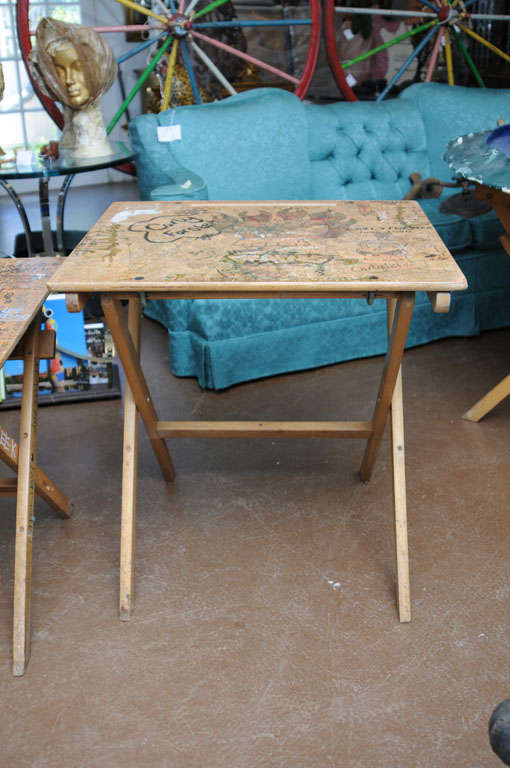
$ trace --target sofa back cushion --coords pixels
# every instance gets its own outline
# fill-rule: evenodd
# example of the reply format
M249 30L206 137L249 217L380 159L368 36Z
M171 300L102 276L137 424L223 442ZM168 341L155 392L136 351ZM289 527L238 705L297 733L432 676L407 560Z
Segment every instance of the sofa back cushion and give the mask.
M312 193L306 117L302 102L293 94L276 89L257 89L214 103L181 107L154 115L145 115L135 119L130 125L131 138L137 155L137 168L142 170L140 190L142 197L148 197L146 189L166 183L163 176L177 164L189 169L203 178L207 185L210 200L223 200L309 199ZM157 126L179 125L182 138L171 142L158 143ZM147 173L147 162L152 170Z
M411 186L408 176L415 171L426 177L430 175L424 126L418 110L413 103L392 100L380 103L336 103L325 106L309 104L305 105L309 126L310 156L312 163L313 199L401 199Z
M414 103L420 112L425 128L431 175L444 180L450 180L452 172L442 158L448 142L460 135L497 127L497 118L503 118L506 122L510 121L510 90L472 88L433 83L420 83L405 89L399 97L399 102Z

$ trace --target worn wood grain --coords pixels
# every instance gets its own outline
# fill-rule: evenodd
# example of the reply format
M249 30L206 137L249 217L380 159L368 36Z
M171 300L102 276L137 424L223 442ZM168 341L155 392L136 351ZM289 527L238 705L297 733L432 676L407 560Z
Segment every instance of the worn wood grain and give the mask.
M219 438L308 438L312 437L347 438L369 438L372 433L372 426L370 422L327 422L323 421L315 422L300 421L296 422L284 421L279 422L245 421L232 422L216 421L159 421L157 425L157 431L160 436L165 438L188 437Z
M448 291L466 289L466 279L416 201L331 201L251 203L153 202L113 203L50 281L51 290L70 293L140 291L190 292L196 290L230 292L240 295L244 291L257 292L313 290L317 295L322 291L408 291L413 290Z
M31 258L29 259L0 259L0 367L2 367L24 335L32 319L40 309L49 292L47 284L63 260L56 258Z
M411 621L411 607L408 546L407 508L405 462L404 417L403 400L402 366L401 365L396 380L391 405L391 428L392 450L393 486L395 532L395 547L397 578L397 594L400 622L405 623ZM396 300L390 300L387 304L388 336L391 337L396 309Z
M124 403L123 469L122 482L120 570L120 619L126 621L130 619L134 607L135 591L134 571L135 567L136 511L138 448L138 412L134 396L128 381L126 381ZM140 356L140 317L141 311L140 300L138 296L130 299L128 310L128 328L138 360Z
M396 303L395 316L378 393L372 421L373 429L372 435L368 440L360 472L361 480L365 482L369 480L372 474L393 396L395 386L400 369L406 340L414 305L415 297L413 293L404 295Z
M35 318L27 332L24 361L23 388L20 421L19 460L17 492L14 588L13 645L13 675L23 675L30 656L30 603L34 517L33 513L34 499L34 476L37 420L37 400L39 355L38 351L39 339L39 323Z
M34 475L35 493L43 499L62 518L71 518L71 509L68 499L49 477L45 474L41 468L36 465L34 468ZM17 473L19 469L19 450L16 442L0 425L0 460Z

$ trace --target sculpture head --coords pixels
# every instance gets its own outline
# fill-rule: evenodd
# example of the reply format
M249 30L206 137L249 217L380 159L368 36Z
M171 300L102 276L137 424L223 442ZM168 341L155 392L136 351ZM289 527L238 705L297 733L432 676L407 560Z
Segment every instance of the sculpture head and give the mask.
M78 53L72 42L65 38L61 38L50 43L46 49L52 59L58 76L60 80L66 89L71 106L75 108L79 108L90 100L90 95L83 69Z
M30 64L31 72L41 89L53 99L73 110L81 110L94 102L112 86L117 72L117 66L113 52L109 44L93 29L79 25L61 22L51 18L42 18L38 25L36 32L36 44L30 54Z

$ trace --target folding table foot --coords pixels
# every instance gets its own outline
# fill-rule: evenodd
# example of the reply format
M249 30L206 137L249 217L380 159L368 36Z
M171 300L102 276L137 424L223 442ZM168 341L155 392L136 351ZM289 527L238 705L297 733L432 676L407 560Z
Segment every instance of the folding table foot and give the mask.
M123 457L122 498L121 529L120 573L120 619L126 621L130 619L134 606L134 568L135 546L137 471L138 445L138 413L132 390L126 380L124 407L124 434ZM139 297L129 299L128 320L128 327L137 356L139 358L140 348L140 301Z
M20 427L20 433L18 457L19 466L18 471L15 554L14 594L13 649L13 674L19 676L24 674L30 655L30 600L32 559L34 488L35 449L36 439L38 374L39 362L39 330L40 322L38 317L32 324L26 335Z
M463 415L464 419L474 422L478 422L508 396L510 395L510 375L508 375L483 397Z

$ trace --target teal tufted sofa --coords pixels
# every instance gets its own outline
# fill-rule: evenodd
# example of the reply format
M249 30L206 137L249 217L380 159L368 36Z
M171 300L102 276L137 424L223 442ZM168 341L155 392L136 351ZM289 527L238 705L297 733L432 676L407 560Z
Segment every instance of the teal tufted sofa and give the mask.
M147 200L204 200L401 199L410 188L409 175L415 172L449 181L451 174L441 158L448 141L460 134L495 126L499 117L510 119L510 91L471 89L419 83L405 90L398 99L377 103L336 103L324 105L304 104L293 95L277 89L258 89L210 104L177 108L155 115L143 115L130 122L130 135L136 158L140 196ZM145 313L169 327L172 370L177 376L196 376L203 388L221 389L242 381L382 353L386 350L385 307L378 299L371 307L361 300L244 300L180 300L149 302ZM492 213L471 220L440 213L438 200L423 200L422 206L463 270L469 282L469 290L453 296L449 315L435 315L424 295L418 297L407 346L413 346L444 337L476 335L484 330L510 325L510 261L499 244L500 224ZM157 126L180 125L181 140L158 142Z

